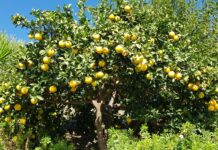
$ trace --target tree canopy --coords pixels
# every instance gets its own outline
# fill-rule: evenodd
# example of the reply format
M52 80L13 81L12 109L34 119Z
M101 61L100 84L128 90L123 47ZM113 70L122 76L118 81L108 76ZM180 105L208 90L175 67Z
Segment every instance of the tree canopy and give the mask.
M218 74L217 58L218 54L217 43L217 14L216 3L212 1L206 2L200 9L195 1L184 1L178 0L174 1L168 0L164 1L158 0L147 2L143 0L131 0L127 2L120 0L101 0L96 7L85 6L85 0L78 0L79 11L77 17L73 16L73 12L70 5L64 6L63 11L60 7L55 11L48 11L34 10L30 13L36 18L29 20L18 14L12 17L12 22L17 26L29 28L29 38L34 40L26 45L27 53L17 66L18 70L22 75L22 80L13 84L9 91L3 94L2 115L8 119L15 118L14 122L36 130L38 126L49 126L53 129L62 125L66 120L63 114L75 118L85 112L89 114L96 114L95 124L97 128L97 135L99 139L106 138L102 134L104 129L113 126L128 117L138 122L146 122L151 125L153 131L156 132L165 128L178 129L181 124L187 120L206 128L213 128L217 126L217 114L218 106L217 102L218 90ZM124 115L118 115L117 110L124 110ZM75 112L68 111L70 107L74 108ZM105 148L99 140L101 150ZM87 17L88 12L92 18ZM92 105L95 110L88 106Z

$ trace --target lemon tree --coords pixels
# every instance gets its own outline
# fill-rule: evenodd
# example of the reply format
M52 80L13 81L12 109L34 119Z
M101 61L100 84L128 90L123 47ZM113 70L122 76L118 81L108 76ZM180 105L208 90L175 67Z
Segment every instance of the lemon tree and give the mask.
M46 11L34 10L30 13L36 18L30 21L18 14L12 17L13 24L29 29L29 37L33 41L26 44L27 56L18 63L17 68L22 75L21 81L13 83L13 87L2 94L1 115L2 120L19 124L37 131L37 127L50 126L55 131L64 121L63 114L66 110L66 106L73 107L76 111L70 116L75 117L87 112L96 115L95 122L99 148L106 149L106 128L113 126L119 127L126 123L128 126L132 121L141 122L147 122L153 131L158 131L165 128L178 129L180 124L188 120L203 127L212 127L217 126L217 112L218 108L217 99L218 94L217 57L218 53L217 44L217 21L215 3L207 1L198 11L195 7L197 2L192 1L188 3L179 0L173 1L168 0L164 1L156 0L147 3L143 0L131 0L127 2L123 0L114 0L110 2L106 0L101 0L98 6L94 7L85 6L85 0L78 0L79 11L76 19L69 5L64 6L63 11L59 8L55 11ZM118 115L117 110L124 110L122 115ZM82 106L89 106L93 107L86 107L86 111L82 111ZM92 17L86 17L87 11ZM83 119L78 117L78 121Z

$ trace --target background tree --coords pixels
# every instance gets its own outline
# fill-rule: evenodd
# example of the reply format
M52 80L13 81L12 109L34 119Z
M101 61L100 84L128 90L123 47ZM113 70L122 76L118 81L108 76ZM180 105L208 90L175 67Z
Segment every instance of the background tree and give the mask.
M22 42L18 42L14 39L8 36L4 33L0 33L0 74L1 72L0 79L0 94L2 97L2 93L6 94L9 88L10 89L13 84L13 82L17 82L21 77L21 74L17 72L16 64L18 63L21 58L22 60L24 56L25 58L25 49L26 48L22 47ZM1 129L0 136L1 134L1 139L0 139L2 142L3 140L5 145L9 144L8 139L4 139L5 135L4 137L3 133ZM0 101L1 105L2 104L4 100L1 96ZM3 111L2 107L0 110L1 114ZM0 145L0 149L4 149L1 147ZM9 147L12 148L14 147Z
M0 90L1 91L10 86L10 81L17 81L15 80L19 78L18 75L17 71L16 73L16 68L15 66L24 55L25 57L25 49L21 47L22 45L22 43L20 42L16 42L13 38L9 38L5 33L0 33L0 69L1 73L0 80L1 83Z
M48 128L59 133L66 121L66 116L76 121L79 127L83 122L84 131L92 129L90 121L95 114L95 125L99 149L106 149L106 129L112 126L125 127L132 124L136 133L139 125L146 122L149 126L149 130L153 132L160 132L166 128L178 130L181 124L187 120L204 128L214 129L217 125L217 95L218 91L217 78L217 32L216 3L209 1L205 2L201 8L196 7L197 3L193 1L186 2L180 0L172 1L168 0L164 1L154 0L149 2L132 0L128 2L121 0L106 1L102 0L97 7L87 7L84 0L78 1L79 12L75 20L70 5L66 5L62 11L59 7L56 11L46 11L34 10L30 13L37 19L29 21L24 17L18 14L11 19L15 25L30 29L29 38L35 41L26 44L27 54L17 67L23 76L22 80L17 83L3 96L5 100L2 105L2 115L6 122L22 125L36 133L42 128ZM124 114L117 114L120 109L124 110ZM85 16L90 12L91 18ZM122 121L127 117L126 122Z

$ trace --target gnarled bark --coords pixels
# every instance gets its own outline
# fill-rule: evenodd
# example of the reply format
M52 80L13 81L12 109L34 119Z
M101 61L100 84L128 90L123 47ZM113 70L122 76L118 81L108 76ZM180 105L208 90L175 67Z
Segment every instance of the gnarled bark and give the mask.
M100 150L107 150L106 139L105 131L105 127L102 121L102 114L101 107L103 102L101 101L93 100L92 102L96 110L96 117L95 124L97 132L97 136L98 146Z

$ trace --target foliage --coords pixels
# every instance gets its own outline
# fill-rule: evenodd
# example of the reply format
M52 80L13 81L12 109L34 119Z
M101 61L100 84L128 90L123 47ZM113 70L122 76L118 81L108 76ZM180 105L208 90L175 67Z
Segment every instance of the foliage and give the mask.
M63 141L59 141L51 146L51 150L57 150L64 149L69 150L73 150L76 148L72 145L70 145L66 143L66 142L62 140Z
M12 124L6 128L5 127L5 123L2 123L1 126L1 133L0 131L1 139L1 144L3 145L2 148L4 147L4 149L22 149L28 145L27 147L31 149L39 150L43 150L47 149L52 150L59 150L64 149L69 150L73 150L75 149L73 145L62 138L57 138L48 136L46 132L40 132L38 133L38 137L36 137L36 135L30 131L26 132L22 129L20 129L19 133L13 134L7 134L9 133L13 133L14 128L13 124Z
M3 150L3 146L1 144L0 146L0 150Z
M35 150L42 150L46 149L51 150L73 150L75 149L73 145L72 144L68 144L66 141L62 140L58 140L52 141L50 137L44 137L40 140L40 144L41 146L35 148Z
M123 0L101 0L96 8L85 6L85 0L78 0L79 12L75 18L69 4L54 11L33 10L31 14L36 18L30 20L18 14L12 17L12 21L15 25L29 29L29 38L33 40L25 45L27 52L26 57L20 60L17 66L18 72L22 74L21 78L12 83L12 87L3 93L1 108L2 109L1 120L13 124L15 128L14 133L18 132L20 126L27 130L31 129L35 133L45 127L49 133L61 134L62 125L71 119L78 123L85 120L86 130L93 129L90 122L94 122L94 116L96 112L96 123L103 121L106 128L119 124L122 128L131 125L132 121L137 123L133 127L136 133L138 125L147 122L151 132L161 132L165 128L178 130L182 123L187 121L207 129L215 129L217 125L218 71L217 58L218 52L217 45L217 14L216 3L208 0L200 8L196 7L197 2L193 0L188 2L180 0L170 1L154 0L147 3L143 0L131 0L127 3ZM124 115L118 115L119 109L124 109ZM91 16L90 20L85 16L88 12ZM102 128L96 130L101 133ZM97 127L103 128L103 124ZM125 120L128 115L128 121Z
M43 137L40 141L40 146L35 148L35 150L43 150L47 149L52 150L63 150L61 149L65 150L63 149L69 150L73 150L75 149L73 145L66 142L67 141L61 140L57 140L51 141L53 140L49 137Z
M7 47L10 45L6 42L8 42L4 34L1 34L0 38L1 38L0 42L1 41L0 56L0 59L1 61L10 54L12 50L10 49L12 48Z
M19 77L17 71L16 73L16 68L15 66L19 61L25 54L25 49L21 47L23 43L19 42L15 42L15 40L11 38L10 38L4 33L0 33L0 69L1 73L0 80L0 90L2 93L5 88L7 88L6 89L10 87L10 82L12 82L16 81Z
M122 150L120 149L130 150L134 149L135 150L140 150L144 149L148 150L153 149L157 150L161 149L174 150L184 150L189 149L194 150L205 149L203 150L217 149L218 143L217 144L218 134L218 130L216 129L215 133L207 131L198 129L193 125L189 123L185 123L181 129L179 133L176 134L170 133L167 131L159 135L155 134L151 135L150 134L147 129L147 126L142 126L141 135L141 139L137 139L133 137L131 131L124 130L110 129L109 131L109 135L108 146L110 150Z

